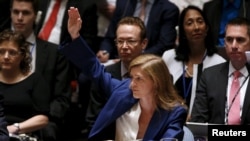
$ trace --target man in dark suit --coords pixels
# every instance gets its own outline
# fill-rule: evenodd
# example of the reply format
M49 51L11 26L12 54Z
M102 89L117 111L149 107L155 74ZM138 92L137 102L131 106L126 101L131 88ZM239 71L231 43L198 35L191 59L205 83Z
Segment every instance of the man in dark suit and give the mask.
M112 76L114 78L121 80L124 78L128 77L128 68L129 64L133 59L141 54L145 48L147 44L146 34L146 30L145 26L143 22L140 18L136 17L127 17L123 18L119 21L117 30L116 35L116 42L117 50L119 55L120 61L116 63L106 67L106 72L109 72ZM88 111L86 116L86 120L89 124L89 128L93 128L92 127L99 113L106 102L107 100L101 90L97 90L97 89L93 83L92 90L90 96L90 102L88 106ZM141 43L132 43L132 41L144 41ZM123 43L126 42L126 44Z
M250 1L248 0L212 0L204 4L203 9L209 22L212 29L212 35L215 44L218 48L218 53L224 57L225 59L229 59L225 51L224 44L225 30L225 26L227 22L233 18L238 17L244 17L250 20L250 9L247 7L250 7Z
M70 83L69 74L70 72L69 63L62 54L58 53L58 46L49 42L38 39L35 35L33 29L38 9L38 0L11 0L11 25L14 30L23 34L26 38L26 39L30 44L30 51L32 55L32 71L40 72L44 77L48 84L51 90L50 113L50 121L48 125L44 129L42 134L45 138L43 139L47 141L55 141L57 137L57 133L61 127L57 127L63 123L64 117L67 112L69 108L70 96L71 92L70 91Z
M175 27L177 26L179 13L178 7L172 3L166 0L147 0L146 14L144 22L145 22L147 32L148 44L144 51L146 53L152 53L161 56L165 50L173 48L175 44L176 36L176 32ZM98 57L101 62L106 62L110 58L114 58L118 57L117 52L114 41L115 37L115 33L117 25L120 19L126 16L135 16L139 17L138 12L141 6L140 1L134 0L117 0L116 7L114 14L112 18L107 32L103 41L100 46L100 49L97 54Z
M228 0L213 0L204 4L203 9L209 22L212 29L213 39L217 46L224 46L223 43L220 43L219 40L223 40L225 32L225 26L228 20L238 16L243 17L247 17L245 18L250 19L250 9L247 7L250 7L250 1L248 0L231 0L231 2ZM231 6L235 8L234 10L228 8L226 7L230 7ZM224 13L228 16L223 17L223 13ZM233 14L235 11L235 15Z
M67 28L67 24L68 16L67 11L69 7L73 6L78 8L82 19L85 19L85 23L83 23L83 27L80 32L81 36L83 36L86 40L89 45L94 47L94 40L96 39L97 33L97 8L95 2L91 0L61 0L61 8L65 9L63 10L59 10L58 16L59 15L61 15L62 21L60 31L61 29L61 33L59 36L59 43L55 43L58 44L64 41L68 38L69 38L69 34ZM48 14L50 3L51 3L56 0L41 0L43 1L39 1L39 9L38 9L41 14L38 22L36 26L35 32L38 36L39 32L41 32L42 28L46 21L45 20L46 16L50 16L46 14ZM97 51L97 49L93 48L94 51ZM57 36L59 35L55 35L53 36ZM66 4L62 4L65 3L66 1ZM56 42L51 41L54 43ZM59 18L59 17L60 16L56 17Z
M228 22L226 26L225 43L225 47L229 60L228 62L224 63L205 69L201 76L196 92L197 92L192 111L191 116L191 121L196 122L205 122L219 124L233 124L250 125L250 94L250 81L249 83L250 66L247 61L245 53L246 51L250 51L250 25L249 21L245 18L235 18ZM231 85L237 80L239 80L239 86L235 92L231 92ZM231 123L229 119L231 119L231 112L237 112L233 114L238 116L235 123ZM235 72L239 73L239 76L236 80L233 75ZM235 96L231 96L230 92L231 93ZM237 106L236 109L232 107ZM237 98L239 100L237 103ZM240 103L237 105L234 104Z
M86 19L80 32L81 36L83 36L88 44L94 52L98 52L99 48L96 41L97 37L97 7L94 0L61 0L60 8L56 18L59 26L60 33L59 35L52 32L50 36L54 38L50 38L46 41L59 44L65 41L70 37L67 29L68 13L68 9L73 6L78 8L82 19ZM79 110L81 111L80 115L77 113L79 117L85 116L88 100L89 102L89 95L84 95L79 93L90 93L90 86L91 82L83 75L76 69L75 69L73 64L70 63L71 68L74 68L72 75L72 82L76 83L79 89L78 94L79 92L77 102L71 102L71 107L69 113L70 115L66 117L66 126L70 126L69 129L72 125L72 122L78 124L74 126L81 128L85 128L85 121L81 117L80 121L75 119L72 115L73 115L74 111ZM38 9L41 14L38 19L40 19L37 24L35 29L35 33L39 36L39 34L43 29L46 22L46 17L50 17L50 12L53 7L53 3L57 0L40 0L39 3L39 9ZM79 131L72 130L72 133ZM73 85L72 84L72 89L75 89ZM53 39L58 38L55 40Z

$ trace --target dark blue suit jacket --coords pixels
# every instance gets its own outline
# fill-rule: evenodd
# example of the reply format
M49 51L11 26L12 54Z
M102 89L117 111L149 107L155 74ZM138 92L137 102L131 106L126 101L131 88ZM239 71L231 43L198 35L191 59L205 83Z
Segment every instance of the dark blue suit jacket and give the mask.
M148 44L145 50L145 53L152 53L161 56L165 50L172 48L175 44L176 37L176 33L175 26L176 28L178 22L179 12L178 7L171 3L167 0L155 0L150 12L146 29L147 31ZM114 41L114 39L116 35L116 28L119 21L121 19L126 16L133 16L133 14L135 10L137 2L137 0L117 0L116 7L114 14L109 26L104 40L101 44L100 46L100 50L107 50L111 55L111 57L116 57L117 55L116 47Z
M132 106L139 101L133 97L132 92L129 88L130 80L129 78L124 80L113 79L109 73L105 72L104 66L100 64L96 56L90 49L85 41L81 38L77 38L72 42L68 45L61 46L61 52L71 61L78 67L80 68L85 75L90 77L93 81L109 98L109 99L101 112L98 117L89 135L89 140L102 140L106 139L104 135L105 129L111 124L116 121L116 119L122 115L132 107ZM158 140L164 137L174 137L179 139L177 140L182 140L183 136L183 126L186 120L187 111L184 107L178 106L171 111L167 111L163 109L156 110L149 124L143 140L152 140L150 139Z

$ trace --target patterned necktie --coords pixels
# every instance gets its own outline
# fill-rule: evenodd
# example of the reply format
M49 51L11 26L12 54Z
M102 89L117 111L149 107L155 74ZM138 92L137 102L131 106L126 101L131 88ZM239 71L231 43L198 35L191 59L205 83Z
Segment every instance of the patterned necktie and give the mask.
M49 37L52 30L56 23L58 11L59 11L61 0L56 0L56 1L53 8L51 13L50 16L45 24L45 25L41 31L38 36L39 38L47 41Z
M231 125L239 125L240 123L240 93L239 91L240 87L240 83L238 78L242 75L241 74L239 71L235 71L233 74L234 76L231 87L230 92L229 101L229 105L230 107L231 105L231 109L229 106L230 109L229 108L228 119L228 124Z

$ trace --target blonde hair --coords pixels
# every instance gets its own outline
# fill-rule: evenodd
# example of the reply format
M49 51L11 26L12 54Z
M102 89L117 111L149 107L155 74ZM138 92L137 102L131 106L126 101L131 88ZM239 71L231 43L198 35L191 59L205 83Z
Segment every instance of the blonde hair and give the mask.
M172 109L178 105L182 105L186 107L186 105L184 105L184 101L178 94L174 86L172 81L172 77L168 69L168 68L164 62L161 57L151 54L142 54L134 59L130 64L129 69L129 73L133 67L140 67L142 71L152 79L154 85L155 91L156 94L155 99L157 106L158 107L168 110Z

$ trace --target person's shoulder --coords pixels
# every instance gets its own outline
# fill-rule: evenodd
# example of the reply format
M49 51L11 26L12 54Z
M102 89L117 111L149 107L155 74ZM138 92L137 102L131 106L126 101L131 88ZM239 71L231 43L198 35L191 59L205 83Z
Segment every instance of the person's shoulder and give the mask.
M203 6L203 8L205 8L209 7L210 8L212 6L216 5L220 5L221 4L221 0L212 0L205 2Z
M216 74L217 74L218 71L225 70L225 68L228 68L228 64L230 64L228 62L224 62L222 63L216 64L212 66L208 67L204 69L203 73Z
M26 75L22 81L20 81L20 83L27 84L35 84L42 81L45 82L44 78L40 72L34 71L36 72L31 72Z
M186 105L183 103L178 103L178 102L170 109L172 110L167 110L163 108L159 108L159 110L163 113L167 113L171 112L172 114L177 113L187 114L188 110Z
M40 72L36 71L35 72L31 72L27 75L27 79L34 79L38 80L44 77L42 75Z
M57 56L58 53L59 55L59 45L46 41L39 39L37 39L36 47L37 49L36 48L37 52L43 53L41 52L43 52L50 56L52 55L56 55L53 57Z
M187 106L181 103L178 104L171 110L173 115L178 115L176 114L181 115L183 115L180 117L185 118L186 118L188 111Z
M46 41L42 40L38 38L37 37L36 43L37 41L37 46L41 46L50 47L53 49L56 49L57 50L59 45Z
M225 62L227 60L225 58L217 53L216 52L213 56L212 54L212 58L216 59L217 60Z
M105 68L107 71L112 70L115 68L122 66L120 65L121 63L121 61L119 61L115 63L107 66Z
M216 64L226 62L226 59L222 57L222 56L217 53L212 54L214 55L209 56L208 55L204 61L204 63L208 63L211 62L209 63Z
M163 54L162 56L163 60L167 60L172 59L175 57L176 53L175 54L175 49L168 49L170 50L166 50Z
M171 8L178 9L179 12L178 6L172 2L167 0L155 0L155 2L160 4L165 7Z

